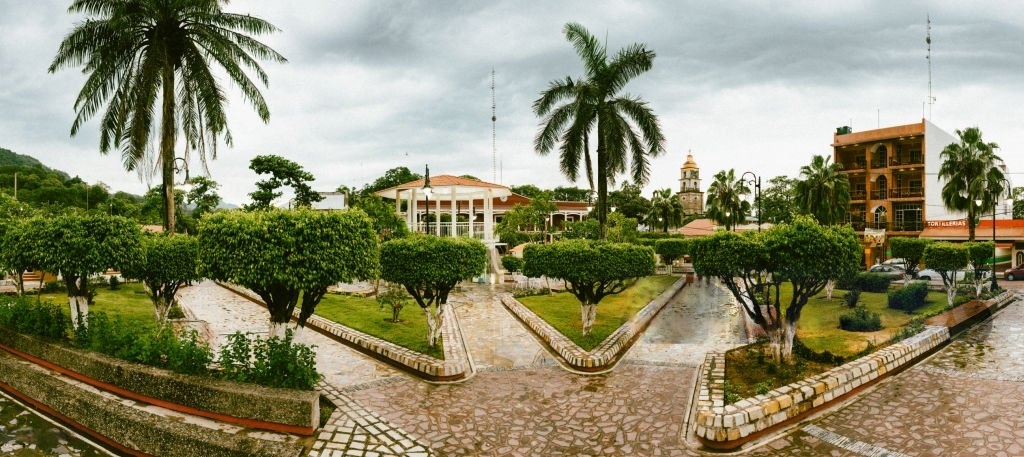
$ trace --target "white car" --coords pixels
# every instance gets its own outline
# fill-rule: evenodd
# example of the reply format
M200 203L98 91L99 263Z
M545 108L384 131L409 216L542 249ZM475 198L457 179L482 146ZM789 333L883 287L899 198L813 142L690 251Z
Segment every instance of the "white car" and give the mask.
M929 281L930 286L935 286L940 288L944 286L943 280L941 274L935 270L926 268L921 270L917 273L917 280L925 280ZM958 270L955 277L958 284L962 283L969 273L973 275L973 270ZM988 278L988 273L986 270L984 277Z

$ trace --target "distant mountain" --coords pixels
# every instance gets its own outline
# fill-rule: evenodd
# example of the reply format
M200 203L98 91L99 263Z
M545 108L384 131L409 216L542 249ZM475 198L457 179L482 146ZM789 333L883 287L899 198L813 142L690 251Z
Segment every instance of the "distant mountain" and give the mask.
M19 154L0 146L0 167L7 166L18 166L34 168L40 168L44 170L62 175L65 180L71 176L65 172L50 168L44 165L39 161L31 156Z

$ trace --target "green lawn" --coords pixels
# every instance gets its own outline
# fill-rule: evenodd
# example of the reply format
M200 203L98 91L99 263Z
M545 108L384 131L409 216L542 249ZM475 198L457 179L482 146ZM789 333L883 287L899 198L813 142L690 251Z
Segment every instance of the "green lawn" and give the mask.
M570 293L562 292L549 295L530 296L518 298L525 306L583 349L589 351L595 347L673 283L680 278L676 275L660 275L642 278L632 287L619 294L605 297L598 305L596 318L591 333L584 337L582 333L582 321L579 301Z
M131 325L135 326L156 328L156 319L153 304L141 283L122 283L118 290L111 290L105 285L94 286L96 291L94 302L89 308L90 313L103 312L112 318L116 316ZM70 315L67 293L63 290L55 293L43 293L40 297L42 301L62 305L66 314Z
M867 348L868 343L879 345L889 340L890 336L916 316L930 315L946 308L946 293L931 291L924 306L911 314L887 308L887 294L879 293L861 292L859 304L880 315L883 329L875 332L856 332L846 331L839 328L839 317L850 310L842 299L847 291L835 290L831 301L827 300L824 293L810 299L803 309L797 328L798 338L809 348L819 353L825 351L846 357L857 354ZM786 282L782 292L784 297L791 292ZM784 303L789 303L786 297Z
M440 359L444 358L442 346L440 339L434 349L426 344L427 326L424 312L412 301L403 308L399 316L401 322L395 323L391 322L391 310L389 306L381 308L375 298L340 294L326 294L314 312L320 316L345 326L388 341L403 347Z

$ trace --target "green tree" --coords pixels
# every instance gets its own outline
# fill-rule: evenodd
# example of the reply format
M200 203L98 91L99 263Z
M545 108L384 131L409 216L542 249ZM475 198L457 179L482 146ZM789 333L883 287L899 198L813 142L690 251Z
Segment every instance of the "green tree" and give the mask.
M889 237L890 249L893 257L904 259L904 268L906 273L905 278L917 277L918 266L923 258L925 249L932 241L932 239L911 237Z
M221 198L216 191L220 186L216 181L205 177L195 177L190 180L193 189L188 191L186 198L187 203L193 206L192 216L196 219L201 219L205 214L213 212L221 202Z
M651 209L646 220L650 226L660 226L663 232L667 232L669 227L677 227L681 225L683 212L681 204L679 200L670 188L666 188L653 191L651 202Z
M1011 192L1010 197L1013 201L1012 206L1012 219L1024 219L1024 187L1015 187Z
M1006 184L1006 167L1002 159L994 152L999 146L995 143L983 142L981 130L975 126L962 130L955 130L960 142L947 145L940 153L941 163L937 177L944 182L941 191L941 198L946 209L953 211L965 211L967 215L969 241L975 241L975 229L981 215L991 210L999 198L1009 190ZM981 207L977 205L976 200L982 201Z
M774 224L791 222L799 210L796 204L796 194L795 192L796 180L783 176L777 176L770 179L767 187L761 192L761 201L762 221Z
M250 205L246 205L247 210L266 210L272 208L272 201L283 194L279 190L282 186L291 187L294 193L290 207L299 208L303 207L308 208L315 202L321 201L325 198L309 186L308 182L315 179L313 175L305 170L302 166L292 161L276 155L260 155L253 158L250 163L250 169L260 175L270 174L269 178L256 182L257 190L248 195L254 200Z
M371 194L360 198L352 207L363 210L371 218L375 230L378 234L379 239L383 242L394 238L407 236L409 233L406 223L398 213L394 210L394 205L385 202L379 195Z
M642 195L642 190L641 186L627 181L622 183L620 189L610 192L607 199L610 209L614 208L613 213L619 213L628 218L632 218L638 221L644 220L649 214L651 210L651 202Z
M728 232L739 223L745 220L750 211L750 203L742 199L751 193L744 180L735 178L734 168L727 171L723 170L715 174L707 192L705 212L707 216L720 225L724 225Z
M984 287L989 282L984 278L984 273L986 264L990 264L994 251L995 245L993 241L987 241L979 242L967 242L962 245L967 251L973 277L971 278L976 290L976 297L980 295Z
M655 53L641 44L633 44L617 52L610 60L605 46L580 24L568 23L564 28L566 39L573 44L586 72L586 76L553 81L533 104L534 113L542 118L542 126L535 139L534 148L540 155L547 155L560 143L560 168L563 174L572 181L576 181L583 161L591 190L594 186L592 162L589 143L592 135L596 136L596 160L598 195L597 210L598 220L602 233L607 221L608 183L618 174L626 171L628 160L632 178L638 185L646 184L649 173L649 159L663 153L664 136L656 116L647 103L638 97L620 93L629 81L652 68Z
M947 294L947 301L949 308L954 305L960 272L968 265L969 261L968 251L965 247L947 242L936 242L928 245L924 252L924 261L926 266L937 271L942 278Z
M32 219L34 212L29 206L16 200L11 196L0 194L0 275L7 274L13 278L19 295L24 295L23 273L27 270L38 266L36 261L34 232L31 224L39 219Z
M841 165L836 163L829 163L831 159L820 155L814 155L810 164L801 167L801 178L796 181L794 190L796 198L796 203L802 214L807 214L812 216L822 224L827 225L834 225L845 221L850 199L850 184L847 176L841 172Z
M765 231L740 234L729 232L718 232L711 236L693 239L692 255L694 268L699 276L719 278L741 306L748 318L767 332L774 359L781 361L792 362L793 341L802 310L810 298L822 291L830 280L846 280L859 271L861 246L855 233L850 226L823 226L808 216L799 216L792 223L776 225ZM792 294L786 297L781 294L781 284L788 281ZM788 303L783 303L783 298L790 298Z
M391 240L381 246L381 279L402 285L425 313L428 326L427 339L428 345L435 346L443 328L444 309L450 292L458 282L471 278L485 271L487 258L487 249L483 243L474 239L415 235Z
M401 166L387 170L384 175L378 178L374 182L364 186L360 192L361 196L369 195L378 191L386 189L424 178L420 174L412 172L407 167Z
M556 201L564 201L589 202L591 197L592 191L588 189L583 189L575 187L558 186L552 190L551 200Z
M271 336L283 336L301 296L302 300L297 328L302 328L329 286L341 282L375 278L379 271L379 241L370 219L360 210L318 212L302 208L292 211L275 209L251 212L239 211L222 211L208 215L201 221L199 231L200 257L200 272L210 279L232 282L250 289L264 300L270 313Z
M689 252L691 244L689 240L678 238L669 238L665 239L660 239L655 242L655 251L660 257L663 263L668 266L673 265L674 261L681 258Z
M221 8L226 1L182 0L171 3L161 0L74 0L68 13L87 15L63 40L48 70L52 73L62 68L83 65L87 78L75 101L76 116L71 128L71 135L76 135L81 126L107 104L100 127L100 150L104 155L112 149L120 149L125 170L132 171L141 165L149 147L151 131L159 130L159 164L162 177L164 231L175 233L175 210L174 181L177 137L181 133L186 143L184 160L188 161L190 151L198 152L202 161L206 160L208 147L215 160L218 139L232 145L225 108L227 98L218 75L224 75L236 85L264 122L269 120L269 109L257 86L245 71L250 70L265 86L268 78L256 59L286 62L285 58L251 36L278 31L270 22L248 15L224 12ZM159 112L159 129L154 126L154 112Z
M528 198L532 199L542 194L544 191L538 187L534 185L530 184L524 185L516 185L510 186L510 190L514 193L524 196Z
M565 281L567 290L575 296L581 305L582 335L589 335L596 318L597 305L606 296L620 293L636 282L638 278L651 275L655 270L654 251L649 247L626 243L613 243L580 239L563 241L545 245L528 245L524 251L524 274L529 277L542 277L557 278Z
M176 295L181 286L191 281L197 281L201 278L198 273L199 244L197 238L188 235L172 234L153 234L142 237L141 253L134 262L126 264L121 271L123 277L141 280L144 284L154 306L156 320L163 326L166 322L168 314L174 304Z
M60 216L44 218L34 221L37 239L38 265L44 271L59 273L66 284L72 320L77 324L80 319L87 320L88 312L89 278L109 268L120 269L137 262L140 254L141 232L137 224L123 217L92 214L85 215L69 213Z

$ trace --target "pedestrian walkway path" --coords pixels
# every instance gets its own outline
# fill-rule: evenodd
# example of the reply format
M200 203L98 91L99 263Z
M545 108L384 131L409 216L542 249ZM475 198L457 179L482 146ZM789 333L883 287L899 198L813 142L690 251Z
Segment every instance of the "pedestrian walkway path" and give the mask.
M468 284L462 286L460 291L452 293L448 302L455 312L465 341L476 369L480 371L556 365L555 359L544 349L533 335L500 303L499 294L505 293L505 286Z
M318 436L309 455L315 457L355 456L359 457L420 456L424 457L433 455L427 447L417 442L409 435L356 403L343 389L361 386L384 386L396 380L407 379L405 375L387 365L313 331L301 331L295 340L316 346L317 371L324 375L317 388L337 407ZM239 295L210 281L205 281L179 291L179 302L188 314L205 323L214 338L210 345L217 351L228 335L238 331L257 334L267 334L269 314L266 309Z

